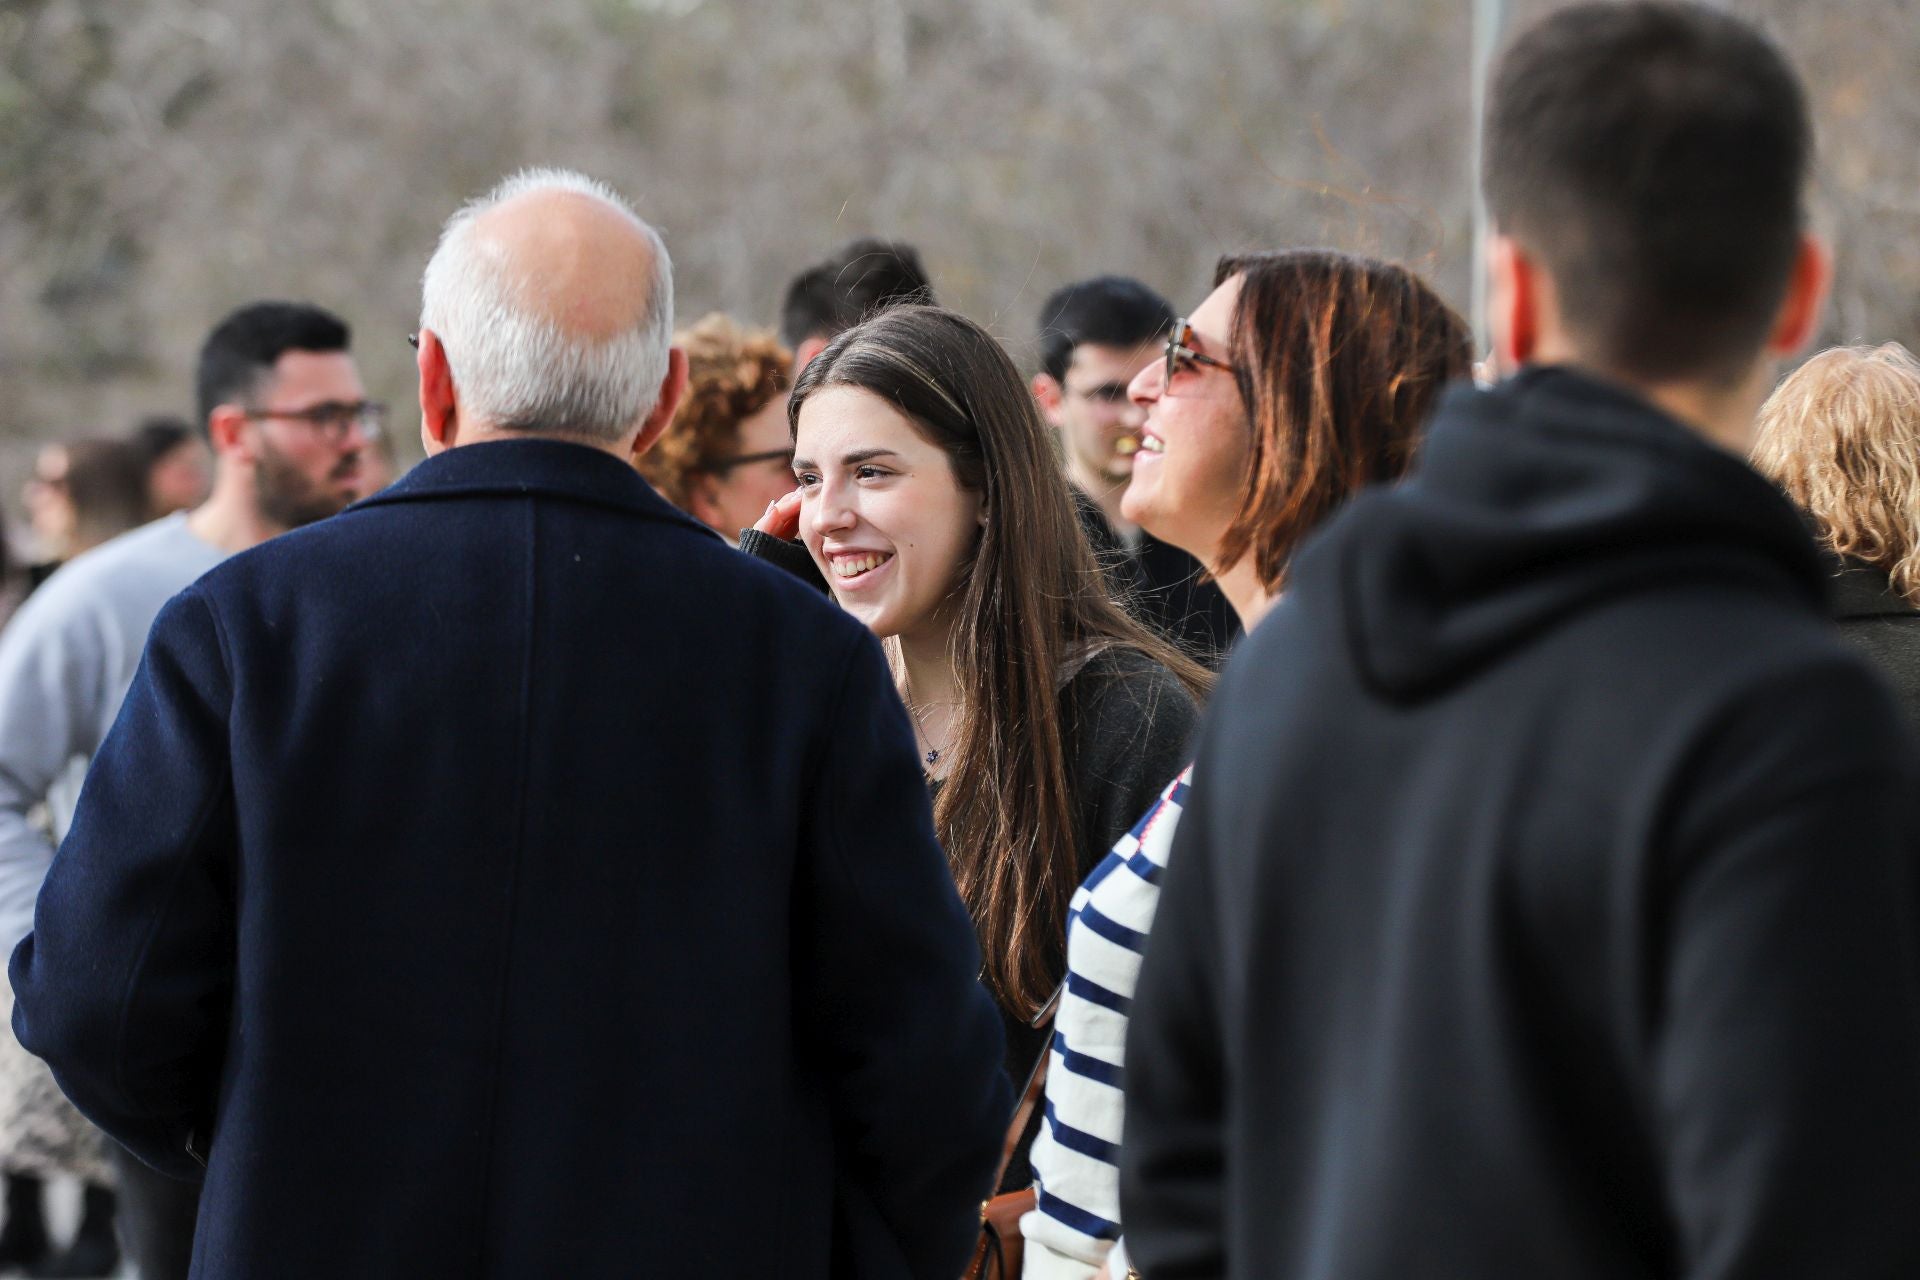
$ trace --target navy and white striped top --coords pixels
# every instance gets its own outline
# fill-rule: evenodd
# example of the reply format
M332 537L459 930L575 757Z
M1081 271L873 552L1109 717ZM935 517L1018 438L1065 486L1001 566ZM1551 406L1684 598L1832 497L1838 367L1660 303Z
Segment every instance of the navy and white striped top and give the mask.
M1068 978L1056 1021L1045 1098L1044 1125L1030 1155L1039 1202L1020 1222L1026 1242L1024 1274L1027 1278L1086 1280L1089 1270L1107 1266L1111 1275L1124 1277L1128 1266L1121 1241L1118 1158L1124 1115L1124 1049L1128 1018L1146 939L1158 904L1160 879L1191 779L1191 765L1168 786L1150 810L1094 870L1072 899L1067 940Z

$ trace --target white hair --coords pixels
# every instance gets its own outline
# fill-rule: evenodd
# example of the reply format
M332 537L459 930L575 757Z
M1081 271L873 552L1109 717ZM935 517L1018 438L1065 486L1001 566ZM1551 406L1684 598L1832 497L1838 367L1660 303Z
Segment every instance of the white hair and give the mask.
M660 235L606 184L572 171L529 168L509 177L448 219L423 276L421 326L440 338L463 407L477 418L497 428L617 442L654 410L668 368L674 321L671 261ZM633 328L596 341L566 332L544 316L528 313L498 247L475 241L470 229L481 214L516 197L536 191L567 191L597 199L627 217L650 242L653 254L652 281L645 307Z

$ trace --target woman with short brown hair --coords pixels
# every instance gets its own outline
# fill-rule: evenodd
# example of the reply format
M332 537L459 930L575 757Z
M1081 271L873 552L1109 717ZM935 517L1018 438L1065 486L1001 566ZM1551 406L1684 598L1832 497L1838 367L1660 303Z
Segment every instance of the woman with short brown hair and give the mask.
M1121 511L1156 537L1182 547L1208 567L1249 631L1283 588L1301 542L1362 486L1394 480L1408 468L1439 389L1470 370L1468 327L1416 274L1400 266L1328 251L1307 250L1222 258L1212 294L1170 335L1165 358L1136 375L1129 395L1148 415ZM1120 1224L1117 1155L1123 1136L1124 1053L1129 1006L1192 768L1177 776L1074 896L1068 930L1068 988L1059 1010L1043 1131L1032 1152L1038 1205L1022 1219L1025 1276L1037 1280L1130 1275Z

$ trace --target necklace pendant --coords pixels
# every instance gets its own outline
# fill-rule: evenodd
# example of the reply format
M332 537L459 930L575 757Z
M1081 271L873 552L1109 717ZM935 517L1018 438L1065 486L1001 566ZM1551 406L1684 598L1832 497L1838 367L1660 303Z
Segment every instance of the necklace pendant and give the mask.
M931 748L926 751L924 758L925 763L930 766L936 763L940 755L940 750Z

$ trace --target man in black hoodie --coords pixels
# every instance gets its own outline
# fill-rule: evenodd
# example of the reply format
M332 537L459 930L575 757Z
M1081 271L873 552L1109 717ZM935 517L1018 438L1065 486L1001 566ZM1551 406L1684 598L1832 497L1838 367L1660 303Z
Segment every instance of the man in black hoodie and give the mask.
M1122 1197L1132 1258L1151 1280L1198 1276L1463 1280L1920 1276L1920 970L1909 748L1886 688L1829 633L1820 561L1788 504L1741 461L1771 366L1812 328L1826 271L1801 217L1809 131L1796 77L1773 45L1737 19L1700 5L1625 2L1563 8L1519 38L1500 63L1490 101L1484 183L1494 219L1492 319L1511 382L1449 394L1410 483L1360 498L1300 557L1285 599L1243 645L1215 697L1132 1013Z

